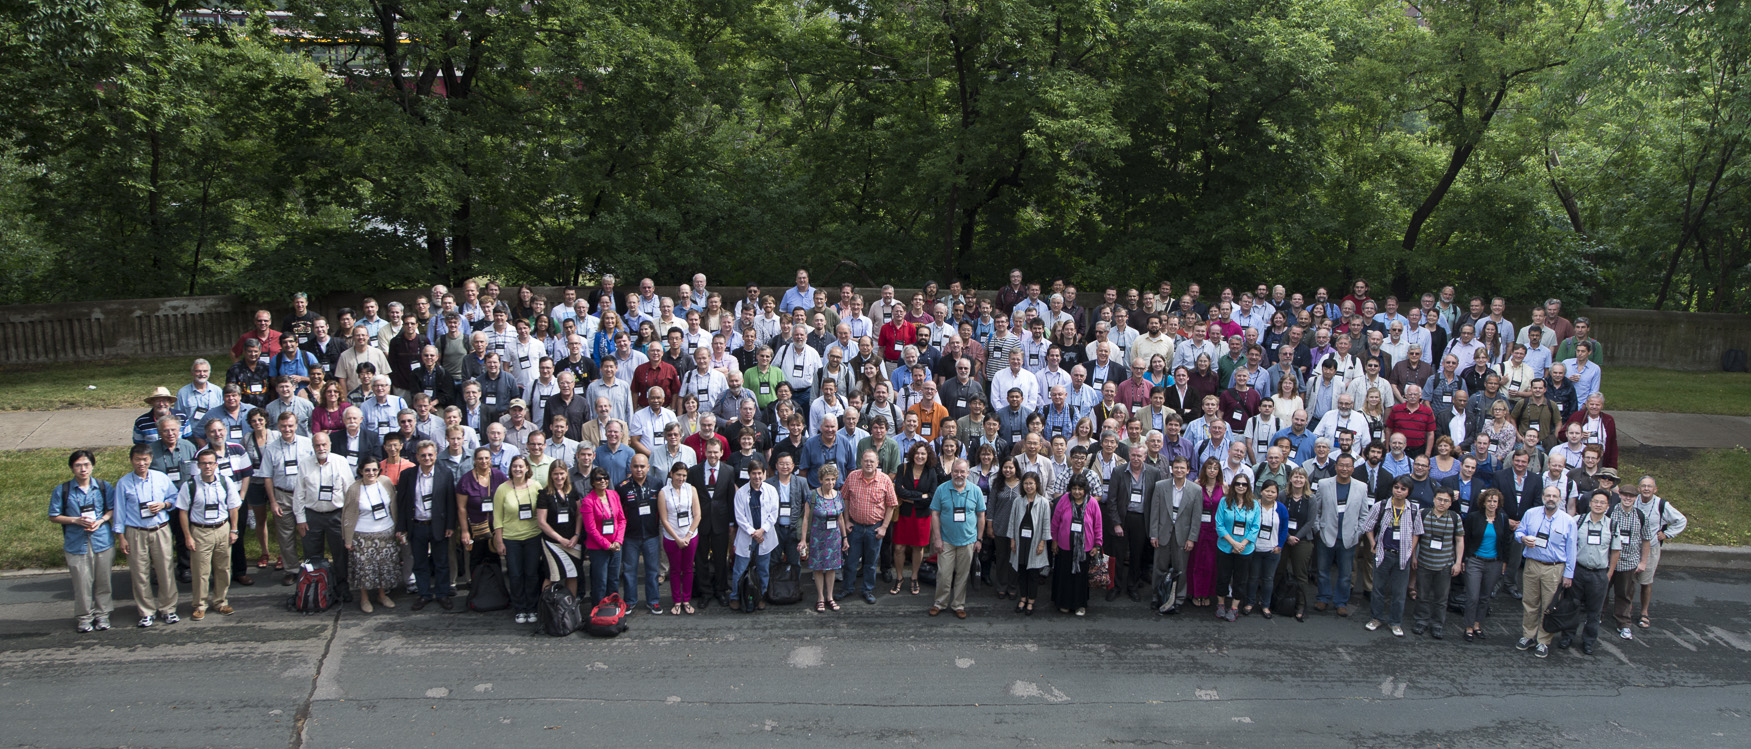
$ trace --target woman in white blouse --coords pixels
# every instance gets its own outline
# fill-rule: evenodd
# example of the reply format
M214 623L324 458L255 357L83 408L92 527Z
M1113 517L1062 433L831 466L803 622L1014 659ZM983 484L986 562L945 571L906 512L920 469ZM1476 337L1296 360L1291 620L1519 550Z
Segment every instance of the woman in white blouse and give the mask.
M378 459L364 456L359 463L360 478L347 488L344 497L342 529L344 545L349 553L349 582L359 590L358 598L361 611L368 613L374 611L369 592L375 589L379 604L391 608L395 606L388 593L401 579L400 548L403 538L395 532L393 498L395 489L390 479L382 475Z

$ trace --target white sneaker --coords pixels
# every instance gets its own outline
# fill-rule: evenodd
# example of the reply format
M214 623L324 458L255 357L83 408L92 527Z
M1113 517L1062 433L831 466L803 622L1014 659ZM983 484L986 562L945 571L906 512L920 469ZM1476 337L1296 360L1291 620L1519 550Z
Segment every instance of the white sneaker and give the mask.
M1633 640L1634 638L1633 632L1630 628L1624 627L1626 628L1620 628L1618 633L1620 638L1624 640Z
M1395 637L1404 637L1404 631L1400 625L1391 625L1390 630Z

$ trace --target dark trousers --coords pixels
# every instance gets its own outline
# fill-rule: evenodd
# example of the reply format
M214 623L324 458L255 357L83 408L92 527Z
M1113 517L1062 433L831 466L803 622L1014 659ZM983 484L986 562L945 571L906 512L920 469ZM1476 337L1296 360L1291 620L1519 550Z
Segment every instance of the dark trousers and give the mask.
M1120 592L1127 592L1140 585L1148 586L1150 582L1150 569L1146 562L1146 554L1149 549L1148 532L1145 516L1137 512L1126 512L1122 521L1124 536L1119 539L1120 552L1113 554L1116 563L1115 582Z
M540 557L540 536L519 540L505 539L505 576L509 595L514 612L526 614L535 613L537 607Z
M733 561L730 557L730 545L731 537L727 529L723 530L713 529L700 534L701 546L700 555L696 556L695 597L727 596L731 593L730 578Z
M306 513L307 531L303 538L302 552L305 559L317 559L322 557L325 547L331 557L337 591L343 599L348 597L345 592L351 589L347 583L348 557L342 534L342 512L338 510L324 513L309 509Z
M1219 598L1244 598L1250 576L1251 564L1250 555L1225 552L1218 549L1216 556L1216 579L1214 595Z
M1577 627L1581 632L1583 645L1597 642L1605 602L1610 586L1610 575L1607 569L1589 569L1577 565L1573 579L1573 587L1577 593L1584 617L1584 623L1578 623ZM1570 637L1574 634L1572 630L1563 634Z
M796 546L800 538L796 525L780 525L776 529L778 536L778 545L772 554L774 562L780 563L787 561L794 567L800 570L802 565L800 553ZM801 578L808 578L813 577L805 574Z
M408 541L413 560L413 573L416 581L415 591L421 599L448 598L454 595L452 580L449 571L449 543L440 529L435 532L430 521L416 521L410 524Z
M994 554L992 562L992 582L999 592L1013 593L1017 591L1018 576L1012 567L1009 560L1013 540L1008 538L997 537L993 539Z
M171 517L170 523L173 539L175 555L175 573L179 580L185 575L190 573L190 558L185 535L178 518L183 512L179 510L174 510L170 513Z
M1451 564L1435 567L1421 564L1419 559L1419 566L1416 572L1417 599L1414 619L1416 626L1429 627L1436 633L1443 633L1447 611L1447 604L1452 586Z

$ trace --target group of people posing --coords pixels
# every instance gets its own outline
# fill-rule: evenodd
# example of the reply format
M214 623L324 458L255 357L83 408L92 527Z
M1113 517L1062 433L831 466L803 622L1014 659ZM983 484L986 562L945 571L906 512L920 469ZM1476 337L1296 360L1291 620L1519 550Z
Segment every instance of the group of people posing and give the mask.
M1349 612L1357 588L1372 609L1366 627L1403 635L1404 608L1414 598L1412 633L1444 638L1449 605L1474 641L1497 591L1522 599L1524 649L1580 642L1591 653L1607 598L1620 638L1646 627L1660 545L1684 530L1684 516L1658 495L1654 479L1619 483L1615 423L1603 407L1601 349L1585 317L1569 322L1552 299L1517 329L1500 298L1459 303L1451 286L1413 301L1371 299L1363 280L1340 300L1265 286L1204 301L1199 288L1105 289L1099 305L1083 307L1073 285L1024 283L1019 270L993 295L932 283L903 302L889 286L872 303L845 284L834 301L803 272L776 298L751 283L732 306L696 275L670 298L646 278L634 292L567 288L553 305L525 285L503 299L497 284L436 287L412 305L337 310L335 329L300 296L279 328L266 310L238 341L221 385L204 359L177 393L159 387L136 425L130 471L112 483L98 479L90 452L70 456L72 479L53 490L50 515L64 526L80 630L109 627L107 569L117 545L128 555L142 627L177 622L178 580L194 585L194 618L230 613L227 584L254 584L241 535L253 528L263 553L253 563L291 585L301 561L332 556L335 576L363 610L395 605L391 591L406 587L416 608L452 608L457 585L488 563L502 568L517 622L533 622L541 585L564 585L590 600L614 593L652 614L692 614L713 602L732 607L744 576L763 589L773 574L812 573L815 610L840 611L841 600L922 594L924 564L936 569L932 615L966 616L967 585L977 579L1029 616L1048 586L1051 609L1086 616L1092 598L1150 600L1161 614L1205 606L1219 618ZM1588 618L1577 634L1542 632L1540 616L1555 590L1579 585Z

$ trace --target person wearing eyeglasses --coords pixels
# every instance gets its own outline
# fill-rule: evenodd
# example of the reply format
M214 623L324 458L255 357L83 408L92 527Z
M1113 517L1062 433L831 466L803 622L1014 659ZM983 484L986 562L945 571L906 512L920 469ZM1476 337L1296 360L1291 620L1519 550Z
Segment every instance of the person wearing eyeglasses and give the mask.
M383 474L381 462L374 456L361 457L358 468L360 477L345 490L341 528L344 545L349 557L350 580L357 589L360 610L368 614L374 611L371 594L374 590L379 603L388 609L395 606L388 591L401 582L400 548L406 536L397 532L393 498L396 490L392 481Z
M194 586L194 608L191 619L203 620L210 607L225 616L234 612L227 599L229 583L228 571L230 546L236 539L237 510L242 505L236 483L218 472L219 454L211 447L196 455L197 476L185 482L176 500L177 520L183 527L183 539L190 556Z
M594 602L620 590L620 553L625 536L626 520L618 494L611 487L608 469L594 465L589 472L589 489L580 504L579 514L584 530L586 552L591 564L589 594Z
M496 551L504 559L507 582L515 621L519 623L536 623L539 573L537 568L540 553L539 538L541 531L535 519L535 514L540 486L533 479L528 457L519 455L510 460L509 479L495 490L493 542Z

